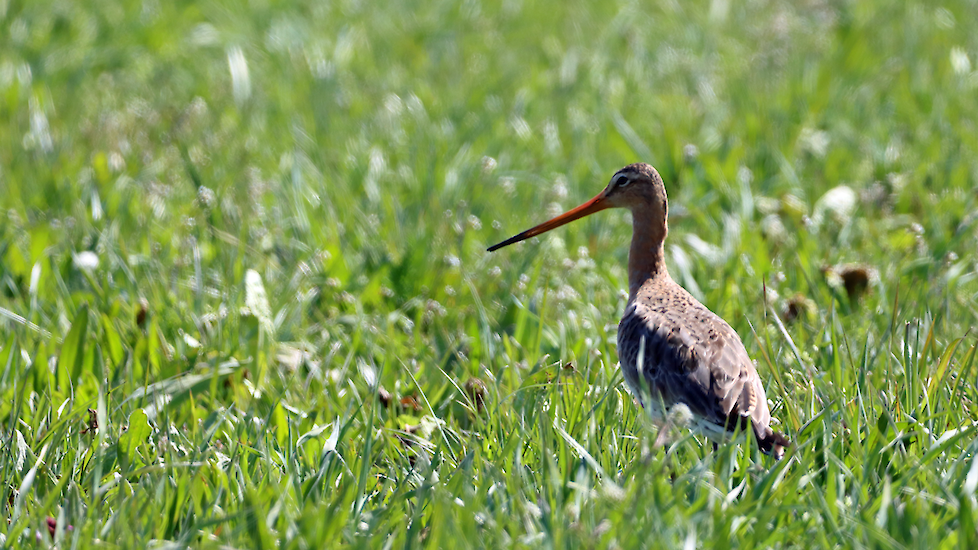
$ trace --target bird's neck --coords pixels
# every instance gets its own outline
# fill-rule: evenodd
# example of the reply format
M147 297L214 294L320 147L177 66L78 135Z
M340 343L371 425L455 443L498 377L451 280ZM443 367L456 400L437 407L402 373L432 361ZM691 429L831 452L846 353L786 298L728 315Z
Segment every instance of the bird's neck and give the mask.
M639 289L650 280L669 278L664 259L664 242L667 232L665 220L653 221L633 211L633 235L629 255L629 293L630 301L634 300Z

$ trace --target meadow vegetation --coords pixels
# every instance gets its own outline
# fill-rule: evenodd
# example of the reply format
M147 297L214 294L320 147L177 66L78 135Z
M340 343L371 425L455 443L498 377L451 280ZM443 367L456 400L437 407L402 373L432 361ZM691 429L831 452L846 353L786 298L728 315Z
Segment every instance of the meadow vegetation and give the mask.
M245 548L405 547L732 548L770 547L976 548L976 313L978 309L978 38L975 1L718 0L685 2L490 0L365 1L0 0L0 507L0 547ZM672 275L734 327L755 359L780 428L797 443L784 461L775 462L747 444L713 447L680 429L655 447L657 431L628 395L616 366L615 331L626 297L627 212L605 212L491 255L484 248L595 195L618 167L638 160L658 167L672 201L667 257Z

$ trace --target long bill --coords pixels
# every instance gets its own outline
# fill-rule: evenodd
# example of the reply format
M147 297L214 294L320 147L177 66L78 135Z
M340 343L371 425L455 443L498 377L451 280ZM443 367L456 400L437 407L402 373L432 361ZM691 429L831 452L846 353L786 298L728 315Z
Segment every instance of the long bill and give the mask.
M488 248L489 253L505 246L531 238L581 218L591 214L608 208L611 206L606 200L606 194L603 190L603 192L581 205L552 219L527 230Z

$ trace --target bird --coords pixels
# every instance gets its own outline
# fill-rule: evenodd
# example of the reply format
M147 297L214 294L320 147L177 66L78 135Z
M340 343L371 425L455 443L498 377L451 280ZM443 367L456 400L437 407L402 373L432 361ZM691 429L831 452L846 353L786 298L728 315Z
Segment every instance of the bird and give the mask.
M536 236L599 211L611 208L625 208L632 212L633 233L628 258L628 299L617 333L619 365L627 385L639 403L656 421L667 421L676 416L684 416L692 429L717 443L750 429L761 451L780 460L791 443L788 438L771 427L771 416L762 382L740 337L729 324L697 300L670 276L665 261L664 244L668 231L668 202L663 180L655 168L644 162L625 166L614 173L606 187L595 197L577 207L488 248L489 252Z

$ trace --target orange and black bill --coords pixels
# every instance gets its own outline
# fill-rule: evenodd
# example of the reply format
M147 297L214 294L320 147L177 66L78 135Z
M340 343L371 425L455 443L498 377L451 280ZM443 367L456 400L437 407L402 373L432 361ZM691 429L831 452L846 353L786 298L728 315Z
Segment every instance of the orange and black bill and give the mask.
M579 206L552 219L536 226L488 248L488 251L491 252L508 245L528 239L591 214L605 209L611 206L606 200L606 193L602 192L594 198Z

